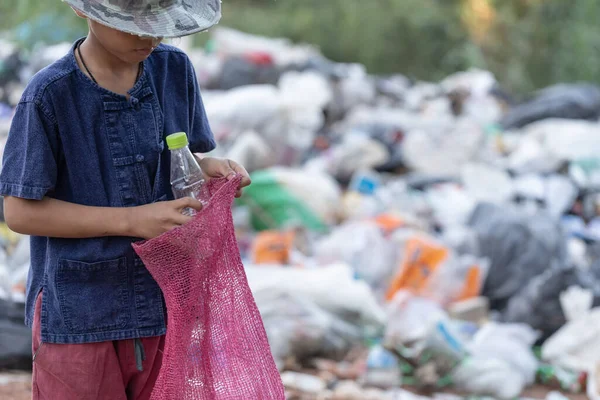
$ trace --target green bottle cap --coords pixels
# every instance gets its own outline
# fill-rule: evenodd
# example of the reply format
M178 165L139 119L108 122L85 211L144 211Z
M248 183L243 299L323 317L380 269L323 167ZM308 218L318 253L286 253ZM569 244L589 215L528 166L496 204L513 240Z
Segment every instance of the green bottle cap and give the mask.
M170 150L174 150L186 147L189 144L187 136L185 132L179 132L168 135L166 138L167 145L169 149Z

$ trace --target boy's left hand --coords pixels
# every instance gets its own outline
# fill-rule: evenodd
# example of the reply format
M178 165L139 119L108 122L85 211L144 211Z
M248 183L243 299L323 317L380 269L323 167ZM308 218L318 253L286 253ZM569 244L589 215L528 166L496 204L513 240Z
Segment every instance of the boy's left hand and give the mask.
M241 175L242 179L236 195L239 198L242 194L242 188L249 186L251 182L249 175L245 168L232 160L209 157L205 157L199 160L201 168L207 179L223 178L232 179L237 174Z

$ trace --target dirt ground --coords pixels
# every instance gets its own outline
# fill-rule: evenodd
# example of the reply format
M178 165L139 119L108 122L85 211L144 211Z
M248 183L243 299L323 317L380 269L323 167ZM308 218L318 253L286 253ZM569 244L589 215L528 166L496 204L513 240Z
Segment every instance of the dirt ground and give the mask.
M31 374L20 372L0 372L0 399L5 400L27 400L31 399Z
M13 373L10 372L6 373L0 373L0 400L31 400L31 375L27 373L17 372ZM528 389L523 395L523 397L534 399L545 399L547 394L552 390L539 386ZM565 394L566 397L571 400L586 400L588 396L582 395Z

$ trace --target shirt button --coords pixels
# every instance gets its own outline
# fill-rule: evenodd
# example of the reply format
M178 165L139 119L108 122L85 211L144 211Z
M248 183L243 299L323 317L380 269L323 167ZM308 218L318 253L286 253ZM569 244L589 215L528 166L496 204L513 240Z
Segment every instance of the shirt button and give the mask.
M136 161L139 162L143 162L145 159L143 155L137 155L136 157Z

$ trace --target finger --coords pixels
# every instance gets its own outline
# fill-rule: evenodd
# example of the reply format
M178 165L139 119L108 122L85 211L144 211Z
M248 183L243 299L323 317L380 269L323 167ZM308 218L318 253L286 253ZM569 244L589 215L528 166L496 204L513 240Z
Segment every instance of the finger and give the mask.
M245 177L244 175L242 175L242 179L240 185L241 188L246 187L250 185L251 184L251 180L249 176L246 173Z
M237 174L241 175L242 179L240 183L240 187L246 187L250 185L251 184L251 180L247 171L244 167L234 161L229 160L229 164L232 170Z
M178 227L184 225L192 220L193 218L189 216L184 215L180 213L177 213L173 218L174 227Z
M201 202L190 197L185 197L174 201L176 202L175 207L180 211L186 208L191 208L197 211L201 210L203 206Z
M243 194L241 189L238 189L236 192L235 197L238 198L242 197L242 193Z
M227 164L229 169L229 174L228 172L227 179L229 180L233 179L239 172L240 166L236 162L231 160L227 160Z
M167 225L165 233L166 232L168 232L172 230L181 226L181 224L174 223L170 223L172 224Z

